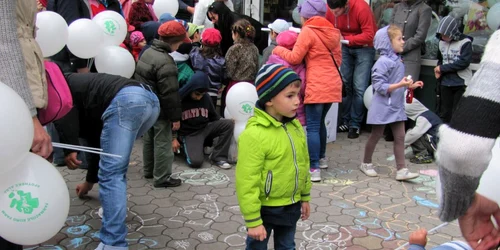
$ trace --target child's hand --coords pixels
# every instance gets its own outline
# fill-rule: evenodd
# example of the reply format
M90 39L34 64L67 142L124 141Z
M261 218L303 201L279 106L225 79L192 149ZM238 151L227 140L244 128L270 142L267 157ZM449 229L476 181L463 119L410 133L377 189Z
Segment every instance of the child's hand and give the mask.
M427 231L423 228L411 233L409 239L409 244L415 244L420 245L425 247L427 242Z
M403 79L398 83L400 87L409 87L413 82L413 80L409 79L406 78L408 77L403 77Z
M172 125L172 130L175 131L179 130L180 126L180 121L176 121L178 122L173 122Z
M412 83L409 87L409 88L414 89L419 88L417 87L423 88L424 83L421 81L416 81L418 82Z
M436 79L439 79L441 76L440 66L436 66L434 69L434 71Z
M301 219L303 220L307 220L309 218L310 214L310 206L309 202L302 202L301 207Z
M263 225L259 225L259 226L251 228L248 228L248 236L256 240L261 241L265 240L267 237L267 233L265 228Z
M180 144L179 142L175 137L172 142L172 150L174 153L179 151L181 145Z

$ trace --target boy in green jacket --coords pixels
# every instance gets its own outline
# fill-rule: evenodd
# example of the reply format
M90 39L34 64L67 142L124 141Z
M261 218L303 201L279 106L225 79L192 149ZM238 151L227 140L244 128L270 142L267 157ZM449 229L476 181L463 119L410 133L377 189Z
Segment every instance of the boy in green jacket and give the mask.
M294 71L278 64L267 64L260 69L255 83L259 99L256 105L254 116L249 119L245 131L239 136L238 151L239 158L236 169L236 188L239 205L248 229L247 249L266 249L270 234L273 229L275 249L295 249L294 238L298 219L306 220L310 213L310 192L311 186L309 168L309 158L304 131L300 123L295 117L299 104L300 78Z

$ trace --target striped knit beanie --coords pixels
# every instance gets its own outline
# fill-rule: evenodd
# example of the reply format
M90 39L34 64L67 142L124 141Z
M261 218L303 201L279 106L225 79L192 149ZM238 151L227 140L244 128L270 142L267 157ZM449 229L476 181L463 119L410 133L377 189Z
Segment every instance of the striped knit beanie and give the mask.
M282 65L278 64L265 64L259 71L255 83L259 99L259 104L263 106L266 102L270 101L273 97L277 95L291 83L297 80L301 80L299 76L292 70Z

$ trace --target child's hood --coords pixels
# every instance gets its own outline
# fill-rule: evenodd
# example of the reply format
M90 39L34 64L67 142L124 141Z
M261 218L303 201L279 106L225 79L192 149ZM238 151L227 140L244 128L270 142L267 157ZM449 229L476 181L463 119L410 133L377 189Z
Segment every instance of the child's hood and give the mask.
M380 55L384 55L387 56L392 59L396 59L399 58L396 53L395 53L390 40L388 33L388 29L389 25L378 30L375 35L374 40L374 46L377 51Z
M175 51L171 53L170 54L176 63L180 63L185 62L189 60L189 54L182 54L177 51Z
M152 42L155 38L157 39L159 38L158 31L159 28L161 24L159 22L155 21L150 21L143 23L141 27L141 30L146 40L147 44L151 44Z
M459 30L459 23L456 19L451 16L447 16L440 20L436 34L437 38L440 39L442 35L445 35L451 37L451 39L456 41L461 39L462 34Z
M311 39L320 39L330 50L334 50L339 45L338 43L340 39L340 31L333 26L327 19L318 16L314 16L306 21L304 25L312 30L316 35L316 37Z
M184 86L179 90L179 94L181 98L182 99L183 99L192 93L193 91L201 89L208 90L210 85L210 81L209 78L204 72L200 71L196 71Z

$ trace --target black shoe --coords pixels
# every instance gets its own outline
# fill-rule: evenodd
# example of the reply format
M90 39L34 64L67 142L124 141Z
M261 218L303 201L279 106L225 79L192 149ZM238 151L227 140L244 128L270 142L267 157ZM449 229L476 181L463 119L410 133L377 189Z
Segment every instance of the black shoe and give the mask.
M171 177L169 178L168 178L166 182L158 184L154 184L155 189L156 188L169 187L176 187L181 185L182 181L182 180Z
M349 130L349 129L348 125L344 124L342 124L338 126L337 131L339 133L344 132L348 132Z
M355 139L359 137L360 133L360 129L358 128L350 128L348 134L348 138L351 139Z

